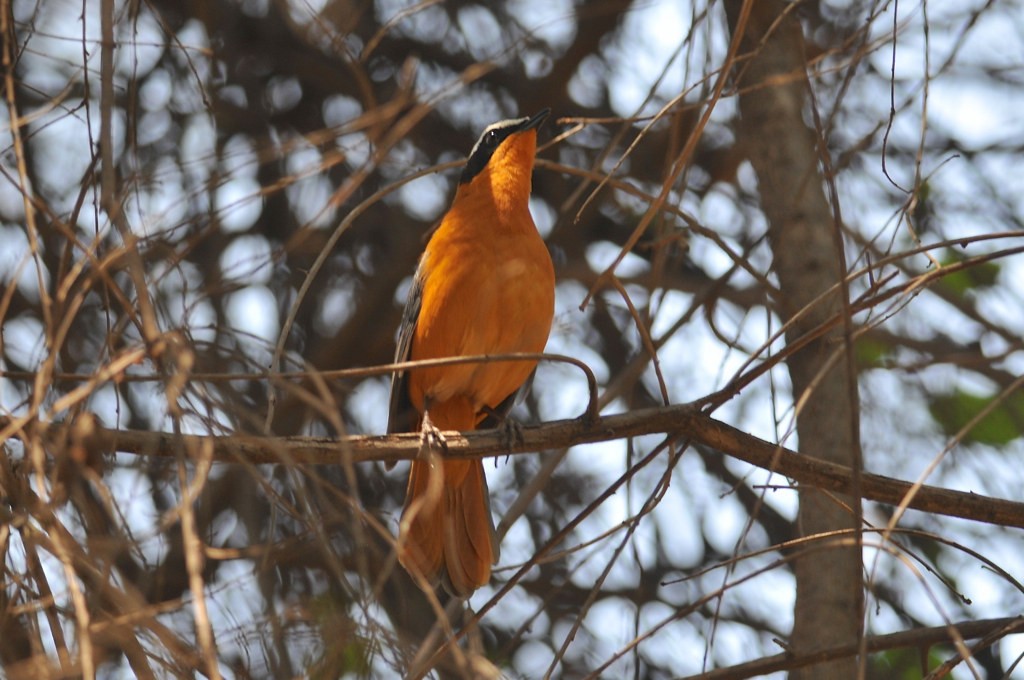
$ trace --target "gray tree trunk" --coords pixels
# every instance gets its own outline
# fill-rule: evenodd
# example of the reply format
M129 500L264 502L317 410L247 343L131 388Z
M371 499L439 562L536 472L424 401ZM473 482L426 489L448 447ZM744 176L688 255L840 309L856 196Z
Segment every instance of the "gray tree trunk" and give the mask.
M801 26L792 13L779 20L786 5L778 0L755 0L744 31L739 56L755 53L751 59L738 61L734 67L740 90L740 141L757 174L762 207L770 225L768 234L780 287L779 309L787 321L814 299L842 279L844 269L841 249L832 212L825 196L815 132L807 125L808 89ZM792 355L787 363L797 404L805 398L796 419L801 453L851 467L859 465L859 422L855 374L843 356L829 358L844 348L844 332L841 326ZM821 543L794 562L797 590L792 651L797 654L857 641L862 625L862 559L859 545L847 534L846 543L823 548ZM813 489L800 490L799 526L802 537L857 527L860 514L858 499L831 498ZM785 334L790 344L844 308L840 293L818 303ZM851 658L793 671L791 678L856 678L858 661ZM735 35L743 2L737 0L726 1L730 29Z

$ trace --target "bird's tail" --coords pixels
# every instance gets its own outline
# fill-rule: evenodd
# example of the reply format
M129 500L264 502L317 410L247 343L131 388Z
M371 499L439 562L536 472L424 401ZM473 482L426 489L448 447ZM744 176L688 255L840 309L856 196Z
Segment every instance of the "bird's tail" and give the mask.
M452 594L465 597L490 580L491 566L497 559L498 553L490 511L489 498L482 462L478 460L443 460L443 453L428 460L417 460L412 463L399 536L399 558L403 566L413 574L421 574L432 584L442 577L446 587ZM445 430L469 430L476 426L476 416L471 406L456 398L431 409L430 415L437 428Z

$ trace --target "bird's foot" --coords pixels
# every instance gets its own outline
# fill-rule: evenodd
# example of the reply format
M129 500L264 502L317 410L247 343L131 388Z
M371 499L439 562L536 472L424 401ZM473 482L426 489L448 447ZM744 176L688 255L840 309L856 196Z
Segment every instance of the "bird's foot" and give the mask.
M523 426L519 421L506 415L498 429L501 434L504 446L510 451L516 446L524 443Z
M523 428L521 424L516 420L510 417L506 417L499 428L505 446L508 452L506 456L506 464L507 464L512 450L515 445L524 443ZM497 467L497 457L495 460L495 467Z
M520 422L506 414L502 414L497 412L492 409L485 407L485 411L489 417L498 421L497 430L504 446L510 454L512 450L516 445L524 444L523 427ZM497 464L497 458L494 463ZM505 458L507 463L508 457Z
M447 442L440 429L435 426L429 416L429 413L424 412L422 420L420 435L420 444L419 457L426 458L432 453L438 452L443 453L447 452Z

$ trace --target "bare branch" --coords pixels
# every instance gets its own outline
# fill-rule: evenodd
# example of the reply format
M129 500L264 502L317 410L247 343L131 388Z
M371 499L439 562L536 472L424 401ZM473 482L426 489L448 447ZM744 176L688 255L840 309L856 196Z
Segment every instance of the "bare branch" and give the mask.
M588 424L584 419L560 420L522 429L522 439L509 446L505 435L500 429L444 433L450 458L476 458L521 454L663 432L672 439L704 445L755 466L782 475L800 484L830 492L849 494L853 487L851 470L844 466L811 458L746 433L700 412L693 405L677 405L600 417ZM213 443L212 461L227 463L302 465L334 465L347 455L352 463L391 462L414 459L421 446L420 434L358 435L338 439L311 437L264 437L244 435L208 436L107 429L97 426L84 434L81 427L72 434L68 425L46 425L45 438L52 443L66 442L71 436L91 454L119 452L172 458L182 445L187 450L199 450L207 440ZM923 485L908 506L913 509L1003 526L1024 528L1024 503ZM894 505L904 502L913 484L888 477L864 473L860 481L862 498ZM9 425L11 418L0 418L0 429ZM24 430L13 436L25 437Z
M1024 616L958 622L942 626L913 629L890 634L866 637L866 649L869 653L908 647L927 648L935 644L950 643L958 639L988 638L994 635L1002 637L1024 630ZM684 680L736 680L818 664L824 661L851 657L859 652L859 643L830 648L799 656L787 652L782 654L763 658L747 663L711 671L695 676L690 676Z

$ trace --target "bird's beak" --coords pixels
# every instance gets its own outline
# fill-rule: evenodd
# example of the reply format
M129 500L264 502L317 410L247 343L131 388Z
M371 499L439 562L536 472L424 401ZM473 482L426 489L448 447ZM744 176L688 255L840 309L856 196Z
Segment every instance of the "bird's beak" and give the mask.
M545 108L529 118L522 126L521 131L539 128L551 113L551 108Z

